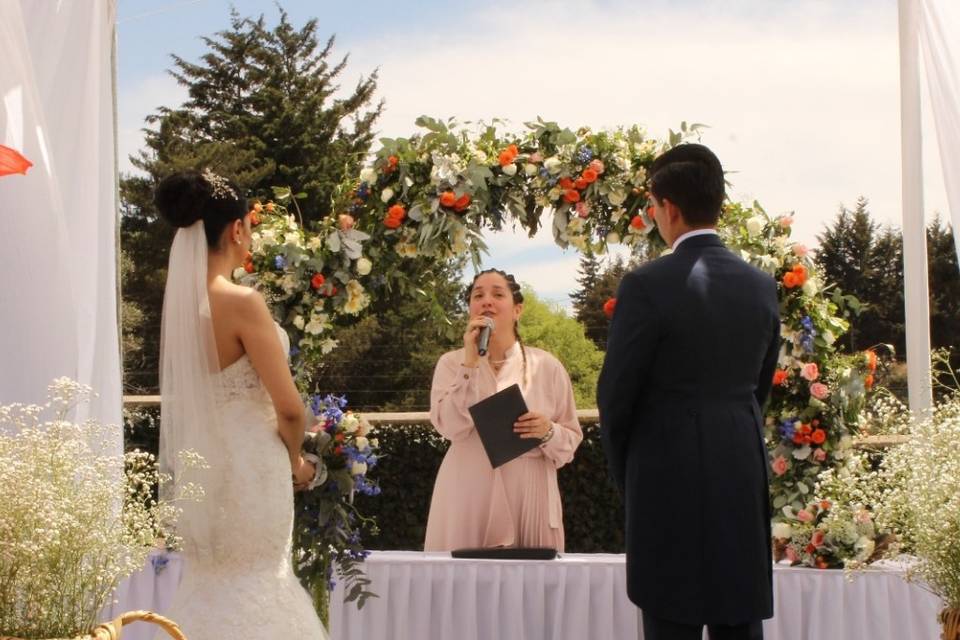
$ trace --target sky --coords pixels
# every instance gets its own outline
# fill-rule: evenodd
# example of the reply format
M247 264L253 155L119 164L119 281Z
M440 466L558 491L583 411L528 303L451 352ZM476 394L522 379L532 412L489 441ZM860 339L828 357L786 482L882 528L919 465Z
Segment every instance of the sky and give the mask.
M381 137L410 136L419 115L470 120L502 118L519 130L523 122L539 116L574 129L586 125L597 129L638 123L660 139L683 121L708 124L701 141L716 152L728 172L733 200L759 203L771 214L794 212L794 238L811 246L842 205L853 208L859 196L867 197L871 213L880 223L900 225L900 146L897 0L687 0L471 2L429 0L414 2L287 0L282 4L295 26L317 17L320 38L336 34L335 57L350 55L341 86L351 89L360 77L378 70L378 95L386 104L378 126ZM133 171L127 157L141 148L143 119L161 106L177 106L187 94L168 73L172 54L194 62L206 51L202 38L229 26L231 5L243 16L265 15L269 25L278 21L275 2L259 0L118 0L118 127L121 171ZM489 236L490 253L483 264L509 270L544 298L570 309L568 294L576 288L578 253L556 247L548 230L532 239L508 232ZM924 123L925 209L928 217L948 212L933 128L927 111Z

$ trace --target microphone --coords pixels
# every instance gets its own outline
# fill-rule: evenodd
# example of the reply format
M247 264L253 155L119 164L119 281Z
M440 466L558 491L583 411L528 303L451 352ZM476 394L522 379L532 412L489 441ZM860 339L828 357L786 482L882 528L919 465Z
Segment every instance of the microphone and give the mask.
M478 342L478 352L480 356L485 356L488 350L490 337L494 327L494 321L490 317L485 317L485 325L480 332Z

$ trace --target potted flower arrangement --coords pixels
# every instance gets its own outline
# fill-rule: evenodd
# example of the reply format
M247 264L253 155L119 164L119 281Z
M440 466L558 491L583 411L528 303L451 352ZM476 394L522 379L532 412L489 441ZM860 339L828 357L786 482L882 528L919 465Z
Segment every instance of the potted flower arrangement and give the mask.
M105 443L119 440L120 427L91 420L72 422L72 411L92 394L90 388L61 377L50 385L48 401L43 406L16 404L0 406L0 638L65 638L70 637L117 638L123 625L139 619L157 623L175 638L183 638L175 624L149 612L133 612L96 627L98 617L121 579L141 569L150 551L178 513L173 502L154 499L154 488L160 479L153 456L137 451L122 455L105 454ZM196 498L201 494L196 487L186 487L180 498Z

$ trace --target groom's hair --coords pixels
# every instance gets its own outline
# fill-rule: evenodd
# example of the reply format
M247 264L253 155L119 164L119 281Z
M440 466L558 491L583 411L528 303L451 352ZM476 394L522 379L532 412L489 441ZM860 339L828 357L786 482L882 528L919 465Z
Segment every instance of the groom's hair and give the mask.
M657 157L650 169L650 192L659 200L668 199L680 209L684 221L690 226L715 225L720 216L722 204L725 197L725 187L723 170L719 160L713 152L701 144L683 144L670 149Z

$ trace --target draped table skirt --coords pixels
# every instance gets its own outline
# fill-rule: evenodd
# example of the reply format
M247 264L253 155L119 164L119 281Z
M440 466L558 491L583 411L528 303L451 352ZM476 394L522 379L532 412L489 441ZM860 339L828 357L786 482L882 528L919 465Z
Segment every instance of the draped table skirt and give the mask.
M626 598L624 555L566 554L554 561L455 560L445 553L389 551L372 553L364 565L376 594L358 611L355 603L343 603L340 586L330 599L331 637L335 640L584 640L642 639L639 610ZM917 584L905 583L901 565L885 564L848 579L842 571L809 569L779 565L774 566L775 616L764 624L765 640L938 640L940 601ZM177 554L154 554L146 568L122 584L115 603L103 617L130 609L151 609L165 614L183 567ZM124 640L148 640L156 630L147 625L136 625L124 630Z

